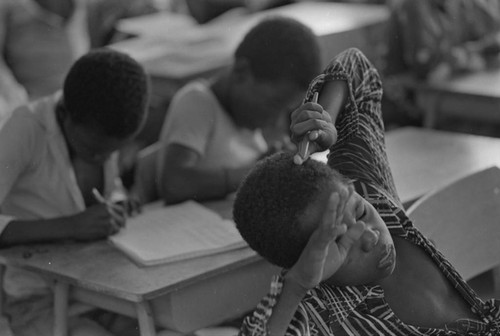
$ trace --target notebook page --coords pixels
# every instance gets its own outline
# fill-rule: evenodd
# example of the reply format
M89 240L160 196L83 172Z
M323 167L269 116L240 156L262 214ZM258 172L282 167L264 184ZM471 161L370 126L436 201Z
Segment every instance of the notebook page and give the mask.
M126 228L110 238L111 242L139 263L148 265L177 260L215 253L229 249L247 246L244 242L232 221L222 219L218 214L194 201L188 201L177 205L169 206L156 205L153 207L144 209L143 213L135 217L128 219Z

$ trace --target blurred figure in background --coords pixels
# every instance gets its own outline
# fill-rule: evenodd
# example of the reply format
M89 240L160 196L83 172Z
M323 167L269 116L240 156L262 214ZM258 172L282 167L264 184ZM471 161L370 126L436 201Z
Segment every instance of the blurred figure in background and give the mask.
M61 88L66 73L75 60L94 47L104 46L111 41L116 21L123 17L144 14L155 10L149 0L0 0L0 126L15 107L28 100L33 100L55 92Z
M322 66L318 42L312 30L296 20L280 17L271 17L260 22L247 33L236 49L231 66L212 80L198 79L187 84L176 93L169 107L157 147L157 161L150 160L153 171L140 173L144 178L136 178L139 184L154 175L156 179L149 179L148 186L139 185L139 189L149 191L147 196L140 195L149 201L159 196L167 203L175 203L190 199L201 201L211 199L221 199L234 192L243 178L257 160L268 154L289 146L288 127L279 127L288 124L288 114L301 103L310 81ZM280 140L276 144L263 134L266 129L272 129L275 140ZM138 171L143 171L138 164Z
M396 3L392 13L387 69L388 73L407 71L419 79L431 80L435 77L440 77L463 71L471 71L482 69L497 58L500 50L500 2L496 0L423 0L415 1L407 0Z
M390 18L388 28L388 49L386 59L386 67L383 71L386 103L384 107L385 118L395 115L399 122L405 124L420 124L421 113L415 105L412 91L404 84L415 80L431 81L447 78L459 73L482 70L488 67L498 65L500 46L500 2L496 0L421 0L417 1L405 0L392 1ZM389 103L394 111L389 111Z

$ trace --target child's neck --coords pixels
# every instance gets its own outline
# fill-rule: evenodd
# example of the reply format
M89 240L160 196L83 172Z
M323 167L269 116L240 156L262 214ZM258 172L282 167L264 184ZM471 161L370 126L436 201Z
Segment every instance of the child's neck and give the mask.
M396 315L405 323L420 327L427 327L442 328L446 324L461 318L478 319L470 310L470 306L453 287L427 253L417 246L402 238L395 237L394 241L397 254L397 262L396 267L392 275L382 281L381 285L385 293L385 299Z

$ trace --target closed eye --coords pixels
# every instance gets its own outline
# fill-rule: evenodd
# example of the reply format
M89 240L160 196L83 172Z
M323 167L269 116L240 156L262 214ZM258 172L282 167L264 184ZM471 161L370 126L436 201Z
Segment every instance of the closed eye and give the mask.
M360 205L361 211L361 215L357 217L357 220L361 220L365 218L363 217L366 217L367 213L367 211L366 207L363 202L361 206Z

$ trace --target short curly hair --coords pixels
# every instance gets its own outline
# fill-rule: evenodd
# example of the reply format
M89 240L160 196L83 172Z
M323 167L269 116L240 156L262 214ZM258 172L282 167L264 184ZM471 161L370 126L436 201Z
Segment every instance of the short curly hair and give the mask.
M233 208L233 218L240 233L250 247L270 262L281 267L290 268L298 259L312 232L301 225L299 218L309 204L315 201L320 192L336 186L348 185L351 181L324 163L310 159L301 165L296 165L293 161L293 155L289 153L278 153L258 162L239 187Z
M235 51L235 57L247 59L253 74L257 79L272 81L287 80L297 84L302 88L307 88L310 82L321 70L321 56L318 41L313 31L308 27L294 19L280 16L271 16L263 19L247 32Z
M92 50L79 58L71 67L65 79L63 87L63 97L64 107L68 115L75 123L92 128L106 135L118 138L125 138L135 134L142 128L146 120L149 95L149 79L143 67L131 57L123 53L106 48Z

